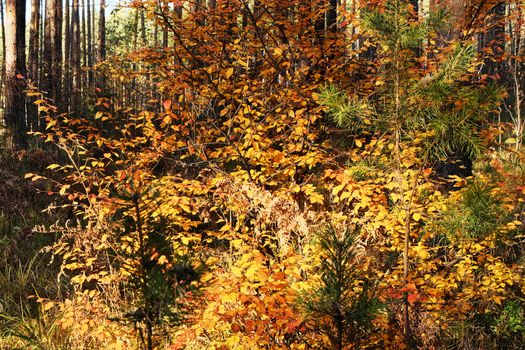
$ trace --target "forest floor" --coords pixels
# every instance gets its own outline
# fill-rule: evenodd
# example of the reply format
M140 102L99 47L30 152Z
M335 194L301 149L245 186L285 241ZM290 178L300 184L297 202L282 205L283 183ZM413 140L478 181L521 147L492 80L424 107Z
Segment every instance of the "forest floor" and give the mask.
M37 318L38 309L34 296L55 295L60 291L56 282L57 265L51 264L49 255L42 252L42 248L54 240L51 234L38 232L37 228L49 225L58 218L57 214L44 211L50 202L45 183L34 182L24 177L29 170L43 174L55 156L51 153L40 149L13 152L0 148L0 250L4 253L0 259L0 318L0 349L12 349L18 346L17 338L34 337L40 325L26 321Z

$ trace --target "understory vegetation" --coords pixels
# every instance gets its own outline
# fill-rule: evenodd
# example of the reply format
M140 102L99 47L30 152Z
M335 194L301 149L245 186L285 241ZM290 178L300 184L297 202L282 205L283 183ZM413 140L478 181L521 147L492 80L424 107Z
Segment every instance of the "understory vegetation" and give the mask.
M0 349L520 349L525 341L525 215L525 177L522 118L522 2L483 1L450 2L369 1L220 0L214 1L135 1L113 11L106 21L100 13L97 49L88 31L95 30L95 12L87 15L83 47L75 64L75 39L58 37L57 46L69 46L71 57L52 62L36 49L44 70L35 76L18 74L16 82L24 81L25 100L17 114L4 91L6 120L0 157L0 306ZM16 123L8 115L23 116ZM39 33L45 42L53 37Z

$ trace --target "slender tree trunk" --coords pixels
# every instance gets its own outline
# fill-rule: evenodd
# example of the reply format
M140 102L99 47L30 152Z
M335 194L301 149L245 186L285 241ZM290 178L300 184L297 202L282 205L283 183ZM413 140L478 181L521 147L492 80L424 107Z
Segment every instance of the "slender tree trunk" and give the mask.
M327 30L334 32L337 30L337 11L338 1L336 0L329 0L329 6L328 10L326 14L326 22Z
M56 0L46 0L45 4L44 29L43 58L42 80L41 87L48 97L54 100L55 96L54 95L55 88L54 87L53 70L54 54L55 46L53 41L55 36L56 28L55 26L56 20L54 8L58 5Z
M59 12L59 0L46 0L45 14L44 40L42 89L48 94L48 97L52 99L56 105L60 105L60 96L62 92L60 88L61 74L61 37L59 36L58 25L60 21Z
M40 0L31 0L31 20L30 24L29 47L29 58L28 62L29 66L29 76L34 83L38 85L38 63L39 42L40 16Z
M29 56L28 60L29 70L29 77L36 88L39 84L38 70L39 62L39 46L40 24L40 0L31 0L31 16L29 42ZM33 104L31 100L28 100L27 109L28 119L27 121L28 129L34 131L38 129L38 114L37 107Z
M154 34L153 32L154 39L154 47L158 47L159 43L158 32L158 19L159 18L155 17L154 21ZM160 6L157 5L157 10L160 9Z
M139 22L139 8L135 9L135 13L133 25L134 25L133 32L133 50L137 50L138 37L139 33L138 34Z
M163 26L163 33L162 46L163 48L167 48L168 46L168 25L165 23ZM161 7L161 11L169 11L169 9L166 5L162 4ZM176 5L175 4L176 8L175 10L177 13L177 7L180 7Z
M515 139L515 149L519 152L522 147L525 126L521 115L522 111L523 93L523 69L524 65L521 59L523 56L523 36L522 38L524 18L523 17L522 6L519 2L514 4L509 4L508 12L513 14L513 16L506 16L507 26L507 35L509 36L507 52L507 64L509 75L508 79L510 87L509 96L507 97L508 111L513 124ZM498 115L498 124L501 123L501 112ZM502 144L502 137L500 132L499 139L499 143Z
M196 15L198 25L203 26L205 25L205 21L202 13L203 1L204 0L194 0L191 4L191 12L195 15ZM181 18L182 16L182 8L183 7L180 6L176 7L176 10L180 9L180 16L178 12L177 13L178 17Z
M39 88L42 89L42 83L44 79L44 65L45 67L44 60L44 48L45 26L46 0L42 0L40 8L40 29L39 48L38 59L40 63L39 66L39 74L38 72L39 80Z
M71 51L72 79L72 107L78 111L80 106L81 100L81 44L80 27L79 4L79 0L73 0L73 4L71 16L71 34L72 38L71 43L72 44Z
M105 26L105 0L101 0L100 5L99 19L98 36L98 61L101 62L105 60L106 58L106 49Z
M91 37L92 41L91 45L92 49L92 54L93 66L97 61L96 52L98 52L98 50L96 50L96 26L95 15L96 11L95 4L95 0L92 0L91 15L91 24L92 32Z
M86 5L87 15L87 51L87 65L88 69L87 84L89 91L91 85L93 81L93 74L92 70L93 66L93 60L92 53L93 55L92 40L92 34L91 17L92 15L90 7L90 0L85 0L87 1Z
M5 99L5 123L8 129L8 147L17 148L24 148L27 144L25 102L25 93L24 95L25 84L23 79L26 75L25 44L25 20L26 4L25 0L6 0L6 38L5 36L6 48L5 54L6 60L6 76L4 89Z
M81 34L82 54L82 66L87 66L87 44L86 23L86 1L82 0L81 6L82 10L81 29ZM85 84L85 80L83 77L83 81ZM83 75L85 75L84 72Z
M71 81L72 83L71 74L71 44L72 40L71 35L71 15L70 0L65 0L65 7L64 30L64 55L63 59L64 81L64 88L65 92L63 96L64 104L69 112L71 104L71 94L72 88Z
M62 26L63 15L62 0L56 0L57 4L56 6L55 27L56 27L55 36L53 40L54 46L54 61L53 66L54 72L53 76L55 80L56 94L55 98L58 106L63 107L63 99L62 94L63 78L62 73L63 69L62 56L62 40L63 24Z
M485 60L482 70L482 74L488 74L491 79L503 79L499 82L504 82L507 77L507 72L505 60L503 59L505 51L505 23L504 19L506 10L506 2L502 1L491 10L490 19L493 25L486 33L482 33L479 37L478 46L481 52L488 47L493 54L493 55Z
M138 47L139 25L139 11L138 7L135 11L134 22L133 44L132 51L136 51ZM136 78L133 76L131 84L131 89L127 89L126 93L130 96L128 98L129 102L136 106L137 106L137 102L138 94L135 93L136 89ZM134 62L131 69L135 72L137 69L137 64Z
M412 5L413 11L416 14L420 13L419 12L419 0L410 0L410 4Z
M5 55L6 51L5 32L5 25L3 0L0 0L0 13L1 27L2 43L1 41L2 57L1 65L0 70L1 68L0 75L0 88L2 92L0 102L1 100L0 109L4 107L3 103L5 97L3 93L3 87L5 83L6 74L5 69Z
M146 46L147 41L146 34L145 17L144 10L142 10L140 11L141 21L141 34L142 46Z
M176 16L178 19L182 19L183 15L183 6L180 4L176 4L174 9Z

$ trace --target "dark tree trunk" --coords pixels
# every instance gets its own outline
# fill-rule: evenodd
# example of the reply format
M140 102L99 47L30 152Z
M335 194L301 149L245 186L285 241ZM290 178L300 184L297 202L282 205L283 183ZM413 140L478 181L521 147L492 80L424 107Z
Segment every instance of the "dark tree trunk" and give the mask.
M29 66L29 76L34 83L38 85L38 67L39 63L38 56L39 49L40 21L40 0L31 0L31 20L30 24L29 47L29 58L28 62Z
M91 20L92 36L91 34L92 39L91 48L92 46L93 66L96 61L97 61L96 52L98 52L96 41L96 28L95 15L96 11L95 4L95 0L92 0L91 15Z
M167 23L164 23L163 27L162 40L162 46L163 48L167 48L168 46L168 27ZM168 11L168 7L162 2L161 1L160 10L163 11ZM179 6L175 5L175 12L177 12Z
M410 0L410 4L412 5L413 11L416 15L419 13L419 0Z
M39 71L39 47L40 25L40 0L31 0L31 16L29 42L29 54L28 63L29 77L31 80L34 87L39 86L39 79L38 75ZM29 130L37 131L38 127L38 113L36 105L33 104L30 98L27 105L27 125Z
M153 32L154 40L154 47L158 47L159 46L158 29L158 18L155 18L154 27L154 34ZM157 10L161 9L160 8L157 4Z
M141 10L140 14L141 18L140 17L141 23L141 38L143 48L145 45L146 47L147 39L146 34L145 15L144 10Z
M135 9L134 24L133 22L134 27L133 32L133 50L137 50L138 37L139 33L138 34L139 22L139 9Z
M86 0L87 2L87 58L88 74L88 78L87 82L88 88L89 90L89 86L93 83L93 70L92 72L93 64L93 55L92 38L92 34L91 17L92 15L90 7L90 0Z
M79 4L79 0L73 0L73 4L71 16L71 55L72 77L72 107L77 111L79 110L81 99L81 44L80 27Z
M5 123L8 129L8 147L17 148L24 148L27 144L27 134L25 104L25 96L24 92L25 88L24 77L26 76L25 33L25 20L26 4L25 0L6 0L6 38L5 36L6 48L5 54L6 60L6 76L4 89L5 101Z
M56 0L57 4L56 8L55 25L56 29L55 36L53 40L54 46L54 60L53 67L54 71L53 75L55 80L56 94L55 98L58 106L63 107L63 96L62 92L63 80L62 71L63 69L62 40L63 24L62 26L63 15L62 0Z
M326 14L326 26L327 30L334 32L337 30L337 11L338 1L336 0L329 0L329 6L328 10Z
M46 0L45 5L45 19L43 53L43 74L41 87L46 95L53 100L55 99L55 92L56 90L54 84L55 80L53 76L54 71L53 67L56 62L54 62L55 50L55 45L54 41L56 30L56 13L55 9L57 5L57 0Z
M85 67L87 66L87 59L88 55L87 50L87 43L86 22L86 1L82 0L81 7L82 11L81 28L81 37L82 53L81 51L82 57L82 66ZM82 80L83 84L85 84L87 79L85 71L81 74L83 75ZM82 85L82 92L84 92L84 88Z
M176 4L175 7L175 13L178 19L182 19L183 13L183 6L180 4Z
M205 21L203 15L203 0L194 0L191 4L191 8L190 10L194 15L196 19L196 23L201 26L205 26ZM178 6L181 10L182 10L182 6ZM181 18L178 14L177 12L178 17Z
M101 62L105 60L106 58L106 51L105 22L106 24L105 17L105 0L101 0L100 5L99 19L98 36L98 61Z
M41 79L42 83L42 89L47 93L48 97L52 99L56 105L60 106L62 101L61 80L61 63L62 39L59 30L61 19L61 2L58 0L46 0L45 11L44 43L43 58L43 75Z
M5 54L6 50L5 33L5 26L4 11L3 0L0 0L0 10L1 30L2 40L1 44L2 52L2 58L0 76L0 88L2 88L5 81Z
M490 79L499 80L501 84L507 77L506 63L504 59L505 49L505 22L506 2L501 2L493 8L489 15L491 23L491 28L484 33L480 34L478 38L478 48L483 52L487 50L492 52L491 56L484 60L484 64L482 68L482 74L487 74Z
M65 13L64 26L65 24L64 33L64 56L63 60L64 78L64 89L66 92L64 95L64 103L68 111L71 104L71 94L72 88L71 81L72 83L71 74L71 17L70 0L65 0Z

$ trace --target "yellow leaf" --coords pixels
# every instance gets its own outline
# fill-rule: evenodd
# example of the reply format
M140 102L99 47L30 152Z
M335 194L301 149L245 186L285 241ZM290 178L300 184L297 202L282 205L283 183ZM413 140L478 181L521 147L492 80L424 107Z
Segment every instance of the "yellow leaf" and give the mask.
M333 188L332 193L333 195L337 195L345 186L345 184L341 184Z
M50 301L46 302L43 306L43 310L46 311L50 310L54 306L54 302L53 301Z
M233 74L234 72L234 68L232 67L228 69L227 68L226 74L226 78L230 78Z
M235 239L230 242L232 246L232 247L236 248L240 248L242 244L243 243L241 239Z
M414 213L412 216L413 220L416 221L416 222L421 220L421 214L419 213Z
M243 276L243 269L236 267L232 267L231 269L231 273L232 272L234 276L239 277Z
M87 323L86 323L82 324L80 331L80 335L81 333L82 335L87 333L89 329L89 327Z
M69 187L71 186L69 185L63 185L60 190L59 193L60 195L64 195Z
M190 213L191 213L191 209L190 208L187 204L181 203L179 205L185 212Z

